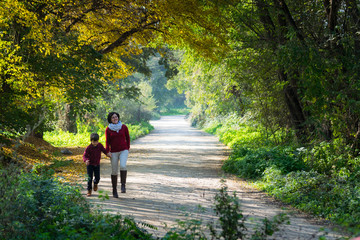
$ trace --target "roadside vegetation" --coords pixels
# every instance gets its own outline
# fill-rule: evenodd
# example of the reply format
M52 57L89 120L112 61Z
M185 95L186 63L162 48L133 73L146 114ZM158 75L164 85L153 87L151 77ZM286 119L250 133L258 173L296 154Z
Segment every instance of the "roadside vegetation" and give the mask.
M165 109L160 111L160 115L162 116L166 116L183 115L188 115L190 113L190 109L186 108L173 108L171 109Z
M360 183L360 157L353 156L353 150L339 139L331 142L324 141L305 145L290 141L289 133L279 131L271 135L267 130L258 125L250 125L251 121L245 117L240 118L235 115L230 115L226 117L214 119L205 123L203 127L205 131L218 136L221 141L230 147L232 151L229 159L225 161L222 167L224 171L231 173L250 182L254 186L265 191L276 198L297 208L318 217L332 221L357 236L360 232L360 201L359 197Z

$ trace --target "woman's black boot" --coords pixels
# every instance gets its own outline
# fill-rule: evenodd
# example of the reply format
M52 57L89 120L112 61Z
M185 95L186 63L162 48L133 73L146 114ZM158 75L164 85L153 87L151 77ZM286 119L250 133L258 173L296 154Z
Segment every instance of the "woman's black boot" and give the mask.
M126 193L126 186L125 188L127 175L127 170L120 170L120 174L121 186L121 193Z
M114 198L118 198L117 187L117 175L111 175L111 179L113 191L113 196Z

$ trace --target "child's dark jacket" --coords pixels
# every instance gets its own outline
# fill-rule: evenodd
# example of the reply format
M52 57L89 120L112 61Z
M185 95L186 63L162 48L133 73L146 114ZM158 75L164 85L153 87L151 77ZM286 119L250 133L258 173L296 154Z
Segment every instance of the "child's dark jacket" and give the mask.
M88 145L84 152L83 157L84 162L86 162L88 159L90 163L90 165L94 165L96 166L100 164L101 154L102 151L105 154L107 154L107 152L103 145L100 143L99 142L97 146L93 146L91 143L89 146Z

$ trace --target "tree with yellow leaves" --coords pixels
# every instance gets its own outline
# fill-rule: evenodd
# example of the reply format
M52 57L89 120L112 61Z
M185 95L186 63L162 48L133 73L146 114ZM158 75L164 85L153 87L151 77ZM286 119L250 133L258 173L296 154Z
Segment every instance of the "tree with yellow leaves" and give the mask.
M64 101L71 104L75 112L84 106L84 99L90 99L98 95L107 82L127 76L132 73L132 67L127 65L120 59L140 53L142 48L149 44L168 44L190 46L203 55L215 59L222 52L221 48L226 45L221 40L222 28L218 27L219 21L212 21L211 15L216 16L217 9L215 5L192 0L178 1L156 0L158 1L140 0L123 1L109 0L78 1L70 0L5 0L0 3L0 52L1 56L0 65L0 80L1 106L0 110L3 114L0 119L1 129L25 130L26 124L30 127L37 125L41 126L46 118L51 115L54 101ZM16 120L12 117L14 114L19 116Z

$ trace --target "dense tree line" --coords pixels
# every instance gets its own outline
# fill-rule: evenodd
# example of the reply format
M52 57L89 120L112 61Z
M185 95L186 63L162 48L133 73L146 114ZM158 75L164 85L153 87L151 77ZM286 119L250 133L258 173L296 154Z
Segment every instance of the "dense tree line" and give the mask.
M354 150L358 148L360 143L359 86L359 43L360 22L359 1L352 0L320 1L251 0L249 1L235 1L217 2L223 18L213 18L226 29L229 50L216 62L209 62L188 53L182 56L179 75L171 80L171 85L187 92L189 102L198 120L210 116L235 112L240 116L248 112L262 124L273 131L282 128L294 130L299 141L305 143L315 139L323 141L340 138L347 144L351 145Z

